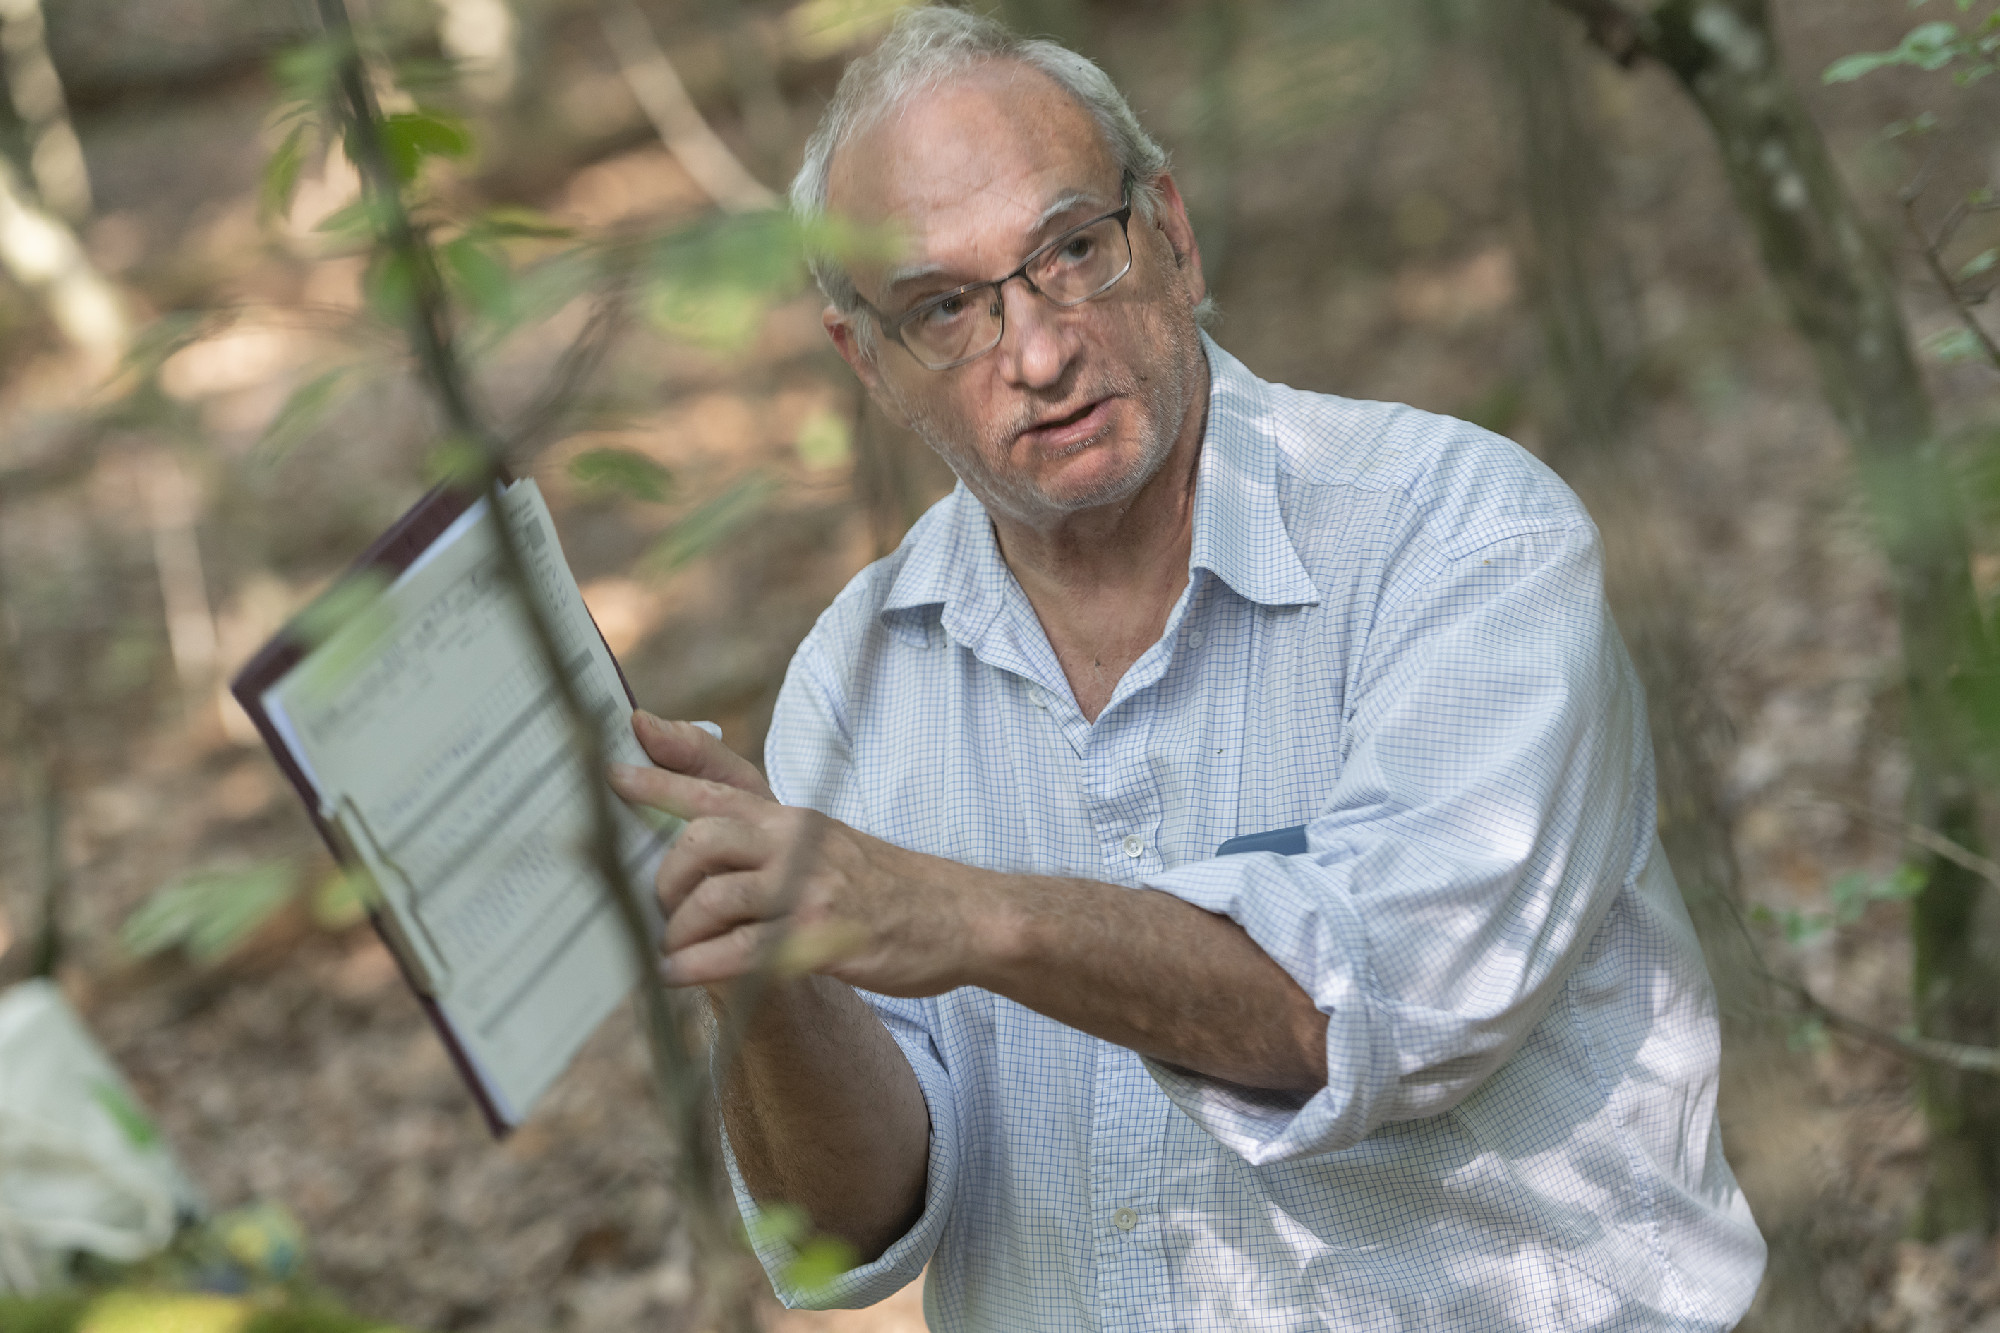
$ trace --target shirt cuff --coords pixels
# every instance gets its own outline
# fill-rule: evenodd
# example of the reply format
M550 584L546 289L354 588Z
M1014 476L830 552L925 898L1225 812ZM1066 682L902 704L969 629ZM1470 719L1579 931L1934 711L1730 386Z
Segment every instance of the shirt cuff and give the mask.
M1333 873L1305 858L1260 851L1200 862L1167 872L1146 885L1235 922L1303 988L1327 1021L1326 1050L1327 1084L1308 1096L1245 1087L1150 1059L1144 1062L1158 1085L1189 1118L1250 1165L1261 1166L1346 1149L1377 1129L1397 1080L1398 1062L1371 988L1363 942L1367 937L1353 904Z
M877 1259L849 1270L831 1281L806 1290L783 1280L800 1255L794 1243L777 1233L782 1229L763 1225L764 1214L744 1182L725 1128L722 1137L722 1153L730 1184L756 1254L782 1304L792 1309L849 1309L873 1305L896 1293L919 1276L937 1246L945 1225L954 1164L957 1160L955 1095L927 1031L885 1018L885 1023L916 1075L926 1102L931 1126L924 1208L916 1222Z

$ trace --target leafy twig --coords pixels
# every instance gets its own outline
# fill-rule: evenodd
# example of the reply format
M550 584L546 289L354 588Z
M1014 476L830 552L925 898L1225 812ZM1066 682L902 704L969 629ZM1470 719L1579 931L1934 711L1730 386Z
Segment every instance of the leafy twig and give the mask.
M1941 1065L1967 1072L2000 1075L2000 1049L1984 1047L1917 1036L1907 1037L1853 1017L1822 1002L1802 983L1771 973L1767 967L1763 972L1765 980L1791 994L1810 1015L1830 1027L1912 1060Z
M383 143L380 115L369 87L344 0L316 0L322 25L341 50L334 108L376 213L378 238L409 277L409 330L424 378L453 434L475 449L491 505L505 572L520 598L539 653L553 679L584 770L591 811L590 858L623 921L638 975L656 1092L674 1138L683 1199L697 1243L708 1257L720 1256L731 1247L732 1229L716 1215L719 1177L703 1114L706 1080L658 974L654 940L625 871L612 799L604 780L608 758L597 720L590 714L564 665L551 623L533 589L521 544L502 498L503 442L476 410L453 338L447 294L428 240L412 222ZM749 1317L738 1301L724 1299L718 1312L725 1321L747 1328Z
M1976 317L1959 286L1947 270L1941 256L1942 239L1932 239L1916 216L1916 198L1912 192L1905 190L1901 202L1907 226L1915 237L1924 263L1961 322L1976 340L1983 353L1996 369L2000 369L2000 347ZM1942 236L1948 236L1964 213L1957 211L1948 218Z

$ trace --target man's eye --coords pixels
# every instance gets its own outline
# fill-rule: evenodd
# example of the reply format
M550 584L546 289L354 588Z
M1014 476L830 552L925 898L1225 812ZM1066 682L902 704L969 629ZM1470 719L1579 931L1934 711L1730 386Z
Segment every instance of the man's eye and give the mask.
M921 309L918 313L918 322L932 326L948 325L962 317L968 309L968 299L963 293L945 298Z
M1061 246L1061 255L1066 261L1077 262L1087 259L1096 248L1094 238L1086 233L1071 238Z

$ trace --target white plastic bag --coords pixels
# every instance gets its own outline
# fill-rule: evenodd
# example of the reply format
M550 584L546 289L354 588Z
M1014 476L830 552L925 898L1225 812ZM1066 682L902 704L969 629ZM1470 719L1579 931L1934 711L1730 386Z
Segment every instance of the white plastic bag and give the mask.
M53 984L36 979L0 992L0 1291L32 1291L58 1275L65 1255L82 1250L116 1261L136 1261L168 1245L182 1219L200 1214L201 1199L126 1083Z

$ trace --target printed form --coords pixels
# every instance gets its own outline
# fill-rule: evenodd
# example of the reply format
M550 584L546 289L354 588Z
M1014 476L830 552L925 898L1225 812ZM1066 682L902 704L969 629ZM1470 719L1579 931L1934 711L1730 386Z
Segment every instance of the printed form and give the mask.
M505 1122L518 1123L634 981L633 958L623 921L589 859L591 783L558 691L504 568L497 530L484 499L469 510L367 610L347 623L264 695L265 708L319 794L323 813L379 888L383 913L419 986L434 998ZM630 730L626 691L567 567L547 507L533 481L521 481L503 495L569 677L599 725L611 759L649 763ZM642 816L612 795L627 874L656 939L660 922L651 891L653 874L680 821L647 810Z

